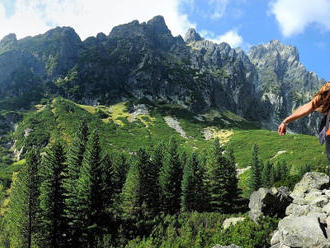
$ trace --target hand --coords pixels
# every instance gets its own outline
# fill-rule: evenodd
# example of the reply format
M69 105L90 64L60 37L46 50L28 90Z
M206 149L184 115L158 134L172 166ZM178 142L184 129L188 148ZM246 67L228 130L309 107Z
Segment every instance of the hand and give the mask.
M283 122L279 125L278 130L278 134L281 135L281 136L286 134L286 128L287 124Z

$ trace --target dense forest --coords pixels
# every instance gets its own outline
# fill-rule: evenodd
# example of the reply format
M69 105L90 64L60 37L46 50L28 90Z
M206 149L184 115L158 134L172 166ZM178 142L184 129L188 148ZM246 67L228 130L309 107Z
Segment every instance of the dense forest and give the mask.
M70 145L60 138L41 151L37 146L31 148L26 157L26 162L18 172L14 173L9 191L10 199L5 217L0 219L0 247L210 247L216 244L240 244L246 247L265 247L269 244L270 234L277 226L277 218L266 217L257 224L246 216L248 198L242 198L236 173L235 158L231 149L225 150L217 137L210 146L199 152L187 150L173 137L147 147L140 147L137 151L127 155L118 151L105 151L100 144L98 130L89 128L85 120L77 128L75 136ZM288 174L289 168L284 162L274 165L269 162L264 163L259 159L257 143L252 147L250 161L251 171L249 181L250 193L262 186L269 187L273 185L294 184ZM245 216L245 220L225 231L221 226L224 220L231 216ZM5 200L5 191L3 186L0 192L0 202ZM310 168L302 168L296 181Z

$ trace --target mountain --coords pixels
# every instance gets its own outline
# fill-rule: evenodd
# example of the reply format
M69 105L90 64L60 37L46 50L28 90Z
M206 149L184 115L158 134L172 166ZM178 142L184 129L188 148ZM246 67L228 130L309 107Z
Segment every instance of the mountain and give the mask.
M283 44L276 40L273 40L268 43L252 47L247 54L251 62L253 63L258 74L257 86L257 91L262 94L262 98L270 101L272 105L271 117L268 122L268 126L272 126L273 123L280 122L294 110L311 99L325 81L323 79L319 79L315 73L307 71L305 67L299 60L299 54L297 48L293 46L288 46ZM318 129L318 114L315 113L310 116L297 121L290 125L294 131L301 133L316 134Z
M299 105L309 100L324 81L320 79L313 73L308 72L299 61L299 54L295 47L282 44L276 40L266 44L252 47L248 53L238 49L233 49L226 43L217 44L204 39L193 29L188 30L184 40L181 36L173 37L162 16L157 16L147 22L134 21L113 28L109 35L100 33L95 37L90 37L82 41L71 27L58 27L43 34L18 40L14 34L9 34L0 41L0 106L11 105L13 110L27 107L32 103L38 103L42 97L49 98L63 96L76 102L90 105L105 104L114 104L127 99L147 99L151 101L178 104L195 113L204 113L212 109L230 111L246 119L259 122L265 127L275 129L280 121ZM309 134L316 134L318 119L315 115L290 125L292 131Z

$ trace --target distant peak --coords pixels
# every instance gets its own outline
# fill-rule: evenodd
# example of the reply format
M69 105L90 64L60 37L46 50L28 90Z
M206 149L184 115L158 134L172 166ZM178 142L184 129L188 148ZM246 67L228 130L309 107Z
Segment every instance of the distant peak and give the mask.
M0 41L3 42L1 41L11 40L9 41L17 40L16 34L15 33L11 33L7 35L3 37L4 38Z
M105 41L107 39L106 35L102 32L101 32L97 34L96 39L100 41Z
M165 20L163 16L159 15L152 18L152 19L148 21L148 24L157 24L166 25L165 22Z
M203 38L198 34L194 28L189 28L186 34L185 33L185 37L184 39L186 43L190 43L191 42L203 40Z
M16 43L17 41L17 39L16 34L12 33L9 34L4 37L3 38L0 42L0 46L12 45Z
M159 15L154 17L146 23L150 26L158 33L170 33L170 31L167 26L165 22L164 17Z
M72 27L69 27L65 26L61 27L57 26L57 27L50 30L45 33L45 36L49 38L55 37L54 38L62 37L66 37L72 41L79 42L81 42L81 40L79 36Z

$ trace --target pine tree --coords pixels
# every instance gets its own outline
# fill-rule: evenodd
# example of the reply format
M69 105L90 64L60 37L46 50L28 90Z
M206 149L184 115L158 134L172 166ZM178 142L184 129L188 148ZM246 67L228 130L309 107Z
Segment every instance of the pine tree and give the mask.
M151 156L152 163L153 163L155 168L158 168L159 171L162 166L162 165L164 157L164 152L166 148L164 142L160 142L156 144L156 145L152 151Z
M41 178L42 182L40 188L40 197L41 221L43 233L42 247L49 247L53 248L58 247L66 247L65 238L67 234L67 228L66 224L67 222L64 216L65 200L65 191L63 186L65 162L65 156L63 147L60 143L56 142L47 151L42 164Z
M83 159L83 156L85 151L88 138L88 129L87 122L83 121L77 131L73 140L73 142L68 151L66 164L67 164L65 171L65 176L63 185L65 190L65 213L68 223L70 227L69 239L71 247L76 247L80 245L79 242L79 236L81 235L79 232L78 220L76 219L78 215L78 205L79 203L77 197L78 196L77 181L79 177Z
M181 187L181 183L183 171L182 166L180 163L177 140L172 137L165 152L163 163L163 165L160 172L159 179L161 190L161 200L164 214L174 214L179 212L180 208Z
M86 148L79 178L77 182L78 192L78 223L81 227L82 239L82 246L90 248L96 246L96 241L102 234L102 216L104 204L101 190L103 185L102 178L101 153L101 149L99 141L99 136L96 130L90 135Z
M159 210L159 202L160 188L158 182L159 173L159 169L158 164L152 163L149 155L144 149L140 148L137 154L137 165L139 172L141 191L141 197L144 203L146 212L143 215L148 219L152 219L158 214Z
M115 199L114 176L114 167L113 162L108 153L103 158L101 162L102 183L102 187L100 189L103 200L102 199L104 206L102 207L104 210L104 214L109 216L105 216L106 223L111 223L111 219L110 221L109 218L112 219L113 211L113 203Z
M209 189L209 182L207 166L208 166L208 158L207 151L204 151L199 154L199 162L200 166L199 169L200 169L199 173L197 176L201 181L198 192L198 199L201 199L199 204L198 207L197 211L201 212L205 212L210 211L211 208L210 203L211 201Z
M127 175L125 183L122 191L120 195L121 203L122 221L126 222L125 232L131 233L127 229L133 230L133 234L132 238L136 235L137 231L138 225L139 220L141 220L142 213L142 209L141 188L139 171L138 167L135 162L129 169Z
M207 185L209 189L210 205L210 211L227 212L228 210L228 203L227 199L229 198L229 193L227 189L228 176L226 172L226 166L228 165L228 161L223 155L224 150L220 145L219 139L216 138L210 151L207 162L208 173L207 174L208 179L207 180Z
M119 195L121 192L124 184L126 180L126 176L127 176L130 165L127 158L123 153L118 153L120 154L115 154L114 163L114 189L116 194Z
M255 191L259 189L262 185L261 174L261 161L259 160L258 149L258 145L256 144L254 144L252 148L250 166L251 166L251 170L250 187L251 191Z
M270 162L271 161L267 161L262 171L262 186L268 188L272 187L274 182L273 174L273 170L272 165Z
M201 211L204 209L200 206L202 205L204 200L204 194L205 192L203 186L203 174L198 159L197 154L194 152L188 156L184 169L182 182L181 209L182 211L186 212L197 211Z
M286 161L282 161L280 164L279 171L280 169L280 180L286 180L289 175L289 169L286 163Z
M27 193L28 201L27 199L28 205L27 207L28 211L28 228L27 232L28 238L28 242L27 246L28 248L32 247L32 241L33 235L37 233L38 225L39 227L38 221L38 217L37 219L39 208L39 199L40 191L39 193L40 181L38 172L40 165L41 159L39 150L33 149L28 153L27 158Z
M22 246L18 244L24 244L24 246L30 248L36 239L38 224L37 215L39 204L38 200L39 192L39 188L38 169L40 162L39 150L32 149L27 155L26 162L20 170L17 176L13 181L11 189L11 193L8 216L10 227L10 234L13 246Z
M4 229L1 234L7 233L8 236L2 241L10 244L10 247L22 247L28 243L28 238L25 234L27 233L28 219L28 212L27 210L28 200L26 192L27 192L27 177L26 179L27 172L27 168L25 165L18 173L14 173L12 177L12 181L10 189L10 201L8 207L8 211L4 219L5 223Z
M280 180L281 180L281 175L280 164L278 161L274 167L273 166L274 170L273 169L274 173L274 181L276 182Z
M14 174L10 192L10 200L8 209L8 213L6 217L7 232L9 233L12 247L20 247L22 246L30 248L34 242L35 243L38 225L37 215L38 209L39 184L38 173L38 169L40 165L40 156L38 150L32 149L27 155L26 162L22 167L19 172Z
M225 198L224 200L229 203L227 205L229 211L226 212L230 212L234 211L235 207L237 207L237 202L240 198L241 191L238 187L238 183L239 181L237 177L236 166L236 164L233 150L230 147L227 152L227 158L228 160L226 168L225 167L227 181L226 182L226 191L229 193L225 195L229 197L227 199Z

